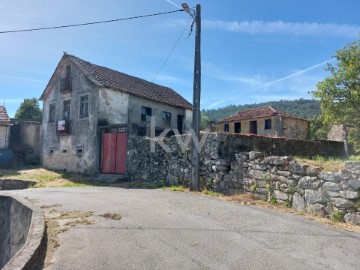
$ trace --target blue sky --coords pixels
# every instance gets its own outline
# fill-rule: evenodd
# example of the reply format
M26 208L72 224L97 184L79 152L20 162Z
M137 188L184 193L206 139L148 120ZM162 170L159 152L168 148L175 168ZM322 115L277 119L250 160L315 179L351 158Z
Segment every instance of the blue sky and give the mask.
M337 50L359 37L360 25L360 1L356 0L292 0L234 0L218 1L186 1L192 7L199 3L202 7L202 92L201 109L216 108L231 104L245 104L284 99L311 98L309 91L315 88L316 84L329 74L322 70ZM189 25L160 74L155 76L189 21L190 17L184 12L143 19L83 27L23 33L0 34L0 104L5 103L11 118L24 98L39 97L47 84L64 51L94 63L151 81L156 77L155 82L173 88L191 102L192 95L194 46L194 33L188 39ZM38 0L0 0L0 31L79 23L120 18L174 10L181 5L182 1L172 0L101 0L64 0L60 1Z

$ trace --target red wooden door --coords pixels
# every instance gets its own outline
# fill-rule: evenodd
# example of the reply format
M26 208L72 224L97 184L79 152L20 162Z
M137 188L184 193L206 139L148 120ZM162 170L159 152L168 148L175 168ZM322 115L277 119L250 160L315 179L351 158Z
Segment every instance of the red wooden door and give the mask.
M126 172L126 155L127 147L126 149L127 143L127 134L125 133L117 133L117 138L116 136L117 141L116 152L116 156L115 173L120 174L125 174Z
M127 133L104 133L102 143L102 159L101 170L103 173L107 173L126 174L126 155Z

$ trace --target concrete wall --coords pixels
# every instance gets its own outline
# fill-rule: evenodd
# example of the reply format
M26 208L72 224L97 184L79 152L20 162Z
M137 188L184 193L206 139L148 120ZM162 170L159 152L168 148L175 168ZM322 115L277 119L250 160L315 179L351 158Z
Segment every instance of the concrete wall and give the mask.
M10 126L4 126L0 125L0 149L8 149L9 145L10 130Z
M11 120L12 125L10 128L10 139L9 146L14 152L14 165L23 164L35 165L40 163L41 155L42 139L41 124L40 122L19 120Z
M20 249L25 243L27 239L29 229L31 222L32 214L32 210L26 207L20 203L16 200L10 197L0 196L0 268L2 268Z
M60 77L65 76L66 65L71 65L72 89L72 93L61 93L59 83L53 85L49 95L44 99L43 114L43 124L42 122L43 137L42 154L44 167L59 170L66 170L72 172L79 172L89 174L95 174L98 168L98 148L96 139L98 118L97 118L99 94L97 87L72 62L68 60L61 63L55 73ZM70 134L61 134L56 132L57 120L63 120L63 101L70 100ZM88 94L89 100L89 116L85 118L80 118L80 97ZM54 103L56 107L55 123L49 123L49 106ZM77 153L80 148L83 152L81 154Z

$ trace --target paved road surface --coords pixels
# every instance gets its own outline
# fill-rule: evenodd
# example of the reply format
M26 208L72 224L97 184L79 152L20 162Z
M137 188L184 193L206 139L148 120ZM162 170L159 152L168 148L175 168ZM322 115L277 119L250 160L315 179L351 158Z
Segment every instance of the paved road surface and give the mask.
M227 202L214 198L191 194L160 190L149 190L96 187L87 188L55 188L0 192L0 194L9 193L36 200L37 206L60 204L59 211L79 210L95 212L91 218L95 223L91 225L78 225L60 235L60 246L54 254L54 263L48 269L127 269L218 269L360 269L360 234L336 230L326 225L300 217L264 209ZM99 216L107 212L119 212L122 216L122 220L109 220Z

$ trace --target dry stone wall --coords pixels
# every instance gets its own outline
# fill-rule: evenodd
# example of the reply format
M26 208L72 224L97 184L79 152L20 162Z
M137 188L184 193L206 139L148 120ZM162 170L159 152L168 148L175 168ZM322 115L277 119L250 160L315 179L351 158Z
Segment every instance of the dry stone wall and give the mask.
M322 217L335 217L339 219L343 219L347 222L360 225L360 199L359 195L360 183L360 162L346 162L344 170L337 172L324 172L319 168L298 163L289 156L274 156L267 153L254 151L246 152L241 146L234 136L214 133L208 136L201 152L200 167L200 183L201 187L228 194L244 191L253 192L256 197L275 203L281 203L300 211L306 211ZM157 144L155 148L155 152L151 153L151 139L130 135L128 145L128 173L131 180L139 180L149 182L164 182L168 185L189 184L191 177L190 149L186 148L184 153L178 143L179 138L184 141L185 137L176 138L175 136L165 139L164 143L169 147L170 152L166 152Z

